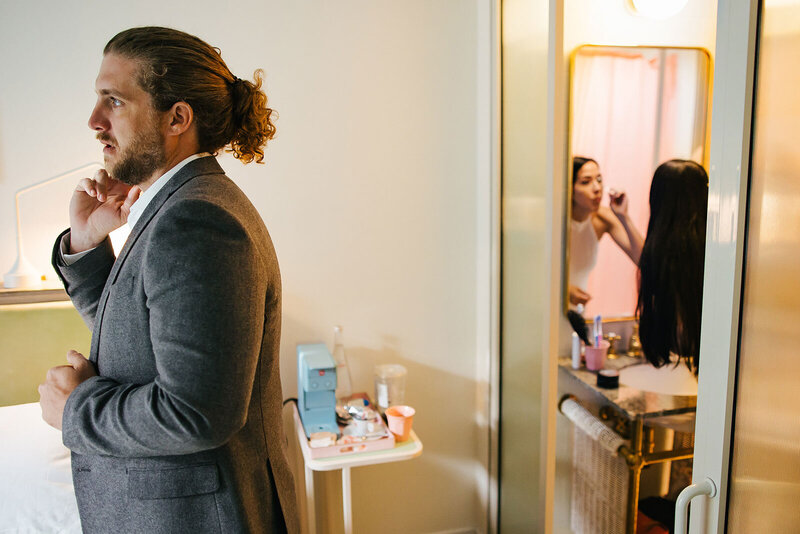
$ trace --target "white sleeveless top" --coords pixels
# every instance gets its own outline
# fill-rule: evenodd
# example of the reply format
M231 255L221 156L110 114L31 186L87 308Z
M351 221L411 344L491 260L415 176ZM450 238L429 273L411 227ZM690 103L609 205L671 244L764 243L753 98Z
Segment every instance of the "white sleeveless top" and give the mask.
M592 223L592 215L585 220L580 222L570 219L570 240L569 263L569 284L576 286L585 291L587 290L589 275L597 262L598 244L598 237Z

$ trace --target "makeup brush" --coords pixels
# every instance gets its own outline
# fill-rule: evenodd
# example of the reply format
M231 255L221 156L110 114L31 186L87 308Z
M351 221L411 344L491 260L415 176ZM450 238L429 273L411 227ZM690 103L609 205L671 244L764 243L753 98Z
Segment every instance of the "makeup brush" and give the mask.
M567 310L567 317L573 329L584 343L588 346L592 345L588 337L587 327L585 319L581 314L574 310Z

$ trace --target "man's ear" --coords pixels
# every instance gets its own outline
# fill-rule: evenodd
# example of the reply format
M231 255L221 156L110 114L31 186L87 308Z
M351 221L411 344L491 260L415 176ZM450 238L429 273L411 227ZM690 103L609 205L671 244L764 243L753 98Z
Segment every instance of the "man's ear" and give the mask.
M167 113L168 123L168 135L180 135L184 133L192 127L194 118L192 107L187 103L183 101L179 101L174 104Z

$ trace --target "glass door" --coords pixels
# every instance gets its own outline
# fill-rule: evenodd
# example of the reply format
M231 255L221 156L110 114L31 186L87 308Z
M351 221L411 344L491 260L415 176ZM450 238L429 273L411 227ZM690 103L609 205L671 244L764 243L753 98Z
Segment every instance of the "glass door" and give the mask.
M734 409L734 427L727 513L727 533L796 532L799 515L796 507L800 499L800 407L792 393L800 383L800 360L797 356L796 325L800 324L800 280L797 276L800 258L800 155L796 146L797 128L800 123L800 100L797 96L800 74L796 67L800 62L800 0L763 0L761 10L757 53L752 143L740 339Z
M800 377L800 362L794 353L795 326L800 318L798 268L800 264L800 162L793 136L800 121L800 100L796 97L800 75L795 68L800 58L800 0L771 0L739 2L722 0L719 5L716 77L712 130L708 236L693 484L708 484L716 490L713 497L699 496L692 501L690 533L787 532L796 530L797 514L794 506L800 499L800 410L791 395Z

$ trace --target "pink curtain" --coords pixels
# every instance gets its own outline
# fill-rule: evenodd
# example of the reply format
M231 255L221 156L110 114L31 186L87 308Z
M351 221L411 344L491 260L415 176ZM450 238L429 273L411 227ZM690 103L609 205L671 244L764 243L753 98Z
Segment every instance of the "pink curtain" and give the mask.
M603 205L608 205L608 189L625 190L629 198L629 213L640 233L644 236L649 216L648 200L650 183L654 169L654 150L657 113L659 69L657 52L648 55L639 51L610 53L607 49L594 55L590 47L575 56L573 78L571 142L573 155L594 158L599 164L605 185ZM586 308L586 315L620 316L631 315L635 309L637 296L637 268L627 255L618 248L608 234L601 239L597 263L590 276L587 290L592 297ZM665 80L674 82L674 62L666 64ZM669 89L665 89L663 100L667 101ZM670 147L662 147L662 153Z

